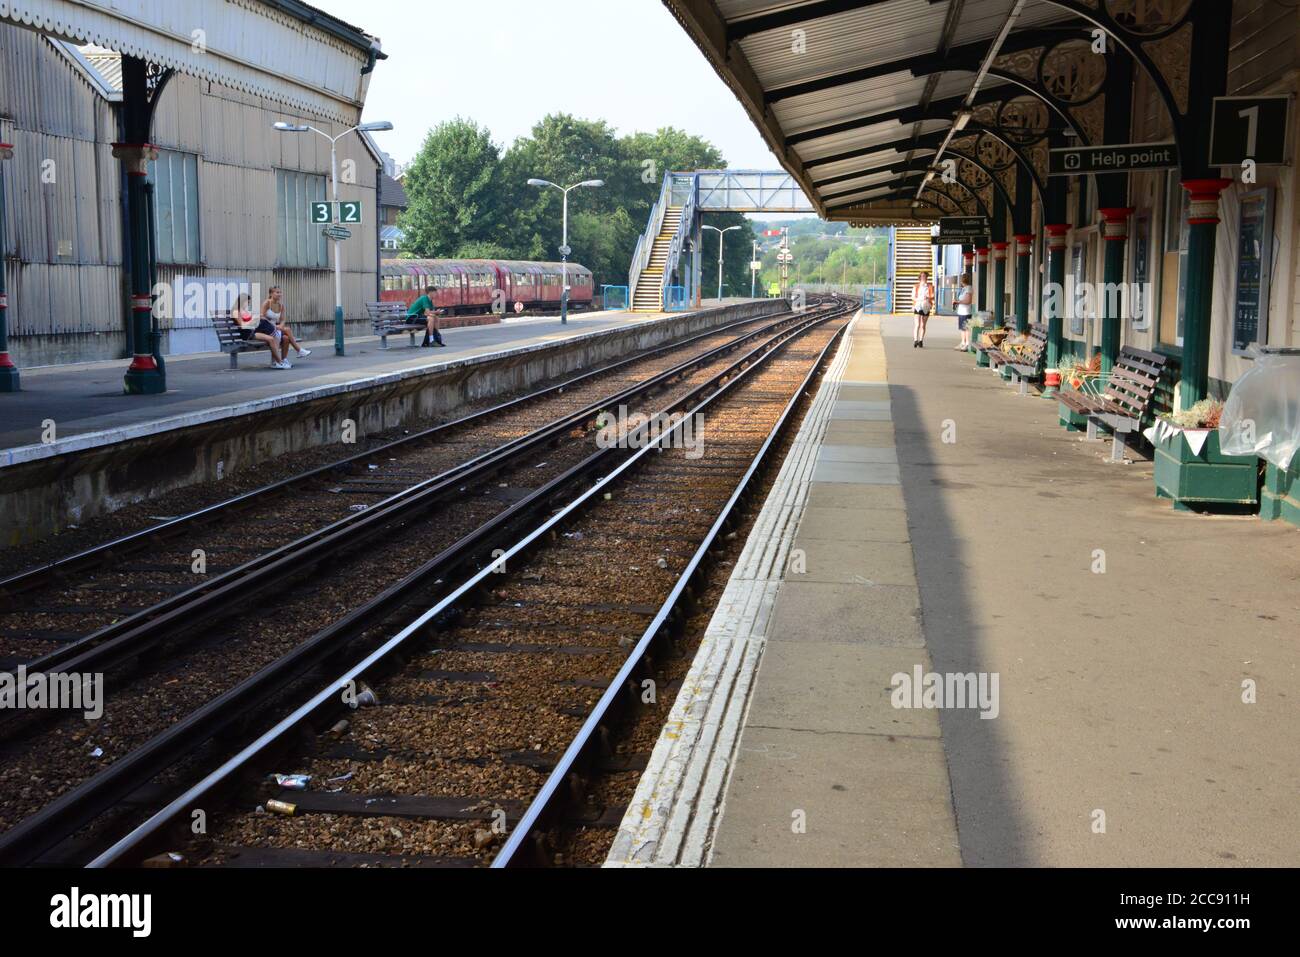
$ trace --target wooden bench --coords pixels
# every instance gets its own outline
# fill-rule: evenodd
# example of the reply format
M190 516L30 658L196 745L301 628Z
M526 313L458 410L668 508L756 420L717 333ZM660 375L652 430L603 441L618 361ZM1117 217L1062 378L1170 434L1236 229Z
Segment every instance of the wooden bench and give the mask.
M1009 324L1011 320L1007 320L1002 327L991 326L987 328L982 328L980 336L972 338L972 347L976 355L976 368L989 368L991 363L989 355L992 349L981 344L979 340L984 334L1000 331L1014 332L1013 326Z
M1012 382L1017 385L1020 396L1028 396L1028 383L1043 379L1047 349L1047 331L1045 325L1039 325L1031 328L1027 352L1012 356L1006 364Z
M404 332L410 334L410 346L416 347L416 333L426 331L426 324L424 320L407 316L407 306L399 302L367 302L366 306L372 325L374 333L380 337L382 350L388 350L387 336Z
M1030 327L1027 342L1023 351L1012 350L1004 344L1003 348L989 350L990 367L996 371L1004 378L1013 379L1019 383L1021 395L1027 394L1027 382L1031 379L1041 376L1041 368L1045 357L1047 340L1047 330L1045 324L1038 324Z
M1099 424L1110 428L1113 435L1111 462L1123 462L1127 434L1139 430L1149 413L1157 387L1165 370L1167 357L1125 345L1105 383L1104 389L1099 396L1080 392L1060 392L1057 397L1061 404L1076 414L1087 418L1087 439L1097 441Z
M238 358L241 353L265 350L269 352L269 347L259 339L243 339L239 322L227 313L211 315L211 321L218 339L220 351L228 353L230 357L230 371L238 370Z

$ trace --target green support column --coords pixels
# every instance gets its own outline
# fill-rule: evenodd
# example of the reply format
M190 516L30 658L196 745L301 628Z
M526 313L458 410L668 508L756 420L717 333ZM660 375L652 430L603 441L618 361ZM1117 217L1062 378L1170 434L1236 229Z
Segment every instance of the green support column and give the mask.
M1007 272L1007 261L1009 253L1009 243L1003 242L993 242L994 272L994 294L993 307L995 327L1000 329L1005 326L1005 311Z
M3 164L13 156L12 145L0 143L0 392L20 392L20 376L10 357L8 349L7 308L8 307L4 265L6 253L5 218L5 198Z
M1126 207L1113 207L1099 210L1104 218L1103 236L1105 251L1103 283L1105 287L1101 305L1101 334L1102 374L1109 375L1118 358L1122 336L1120 304L1127 304L1127 298L1113 293L1124 281L1125 246L1128 236L1128 220L1136 210Z
M1183 351L1180 409L1185 410L1208 396L1208 376L1216 236L1219 223L1219 199L1221 192L1232 183L1226 179L1190 179L1181 184L1190 195L1187 206L1189 229Z
M152 354L152 298L151 281L152 269L149 237L148 206L145 188L149 162L157 158L158 152L151 144L117 144L113 145L113 155L125 164L127 175L127 200L130 234L127 238L131 249L131 284L130 289L133 359L124 377L124 392L135 395L161 394L166 391L165 377Z
M1029 321L1030 272L1033 238L1032 234L1019 234L1015 236L1017 248L1015 299L1016 329L1022 334L1028 331Z
M1046 226L1048 241L1048 290L1044 300L1044 307L1048 329L1045 369L1054 369L1059 366L1063 338L1062 309L1065 299L1065 267L1067 238L1071 227L1067 224L1051 224ZM1047 386L1042 394L1046 397L1054 396L1059 389Z
M990 249L986 246L975 249L976 259L976 274L975 278L976 306L976 311L986 311L988 298L987 291L989 276Z

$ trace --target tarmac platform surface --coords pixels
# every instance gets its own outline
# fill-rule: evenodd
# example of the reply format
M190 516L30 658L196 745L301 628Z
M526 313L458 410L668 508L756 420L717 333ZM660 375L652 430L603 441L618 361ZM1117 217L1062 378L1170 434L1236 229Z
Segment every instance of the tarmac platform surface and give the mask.
M238 371L230 371L228 355L213 353L166 357L168 393L151 396L123 395L122 381L129 359L21 369L22 392L0 396L0 451L40 443L45 420L54 421L59 439L150 423L166 418L201 414L221 406L232 406L339 385L368 377L411 372L458 360L544 344L663 317L659 314L620 312L572 313L566 326L556 317L538 317L442 331L447 348L411 349L406 334L389 336L389 350L381 350L378 337L349 338L345 357L334 356L333 340L305 343L314 353L304 360L291 356L292 370L271 370L268 352L241 354Z
M957 351L954 323L932 322L926 349L912 349L910 317L859 318L813 404L733 575L610 854L607 866L1296 866L1300 861L1300 709L1296 528L1255 518L1178 513L1155 496L1149 460L1111 466L1108 445L1088 443L1059 427L1055 400L1023 396ZM896 677L920 675L997 677L994 706L897 708Z

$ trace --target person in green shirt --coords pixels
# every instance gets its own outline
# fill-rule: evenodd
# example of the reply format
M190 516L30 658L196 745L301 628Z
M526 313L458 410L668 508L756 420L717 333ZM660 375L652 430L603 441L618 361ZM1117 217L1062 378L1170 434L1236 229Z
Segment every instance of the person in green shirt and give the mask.
M437 311L434 306L431 297L436 291L434 286L428 286L425 290L425 294L414 301L409 308L407 314L408 319L423 319L426 324L426 335L421 347L445 347L445 344L436 326L436 317Z

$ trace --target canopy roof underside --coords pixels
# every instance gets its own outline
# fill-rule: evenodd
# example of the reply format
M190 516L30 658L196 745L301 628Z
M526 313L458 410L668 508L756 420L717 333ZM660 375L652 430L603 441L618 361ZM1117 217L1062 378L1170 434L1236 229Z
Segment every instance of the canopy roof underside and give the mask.
M936 218L942 211L928 204L912 209L919 186L915 168L936 152L933 135L926 146L914 142L930 133L942 138L957 119L952 111L925 115L931 104L960 101L970 94L977 77L967 58L950 66L943 59L952 49L990 49L1004 28L1017 0L663 0L741 102L772 149L825 219L896 223ZM1028 0L1016 19L1010 35L1082 23L1074 13L1044 0ZM979 88L981 94L1008 87L1006 80L986 75Z

